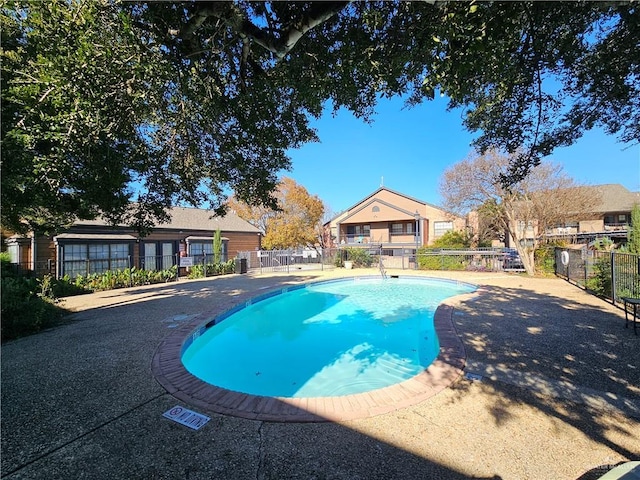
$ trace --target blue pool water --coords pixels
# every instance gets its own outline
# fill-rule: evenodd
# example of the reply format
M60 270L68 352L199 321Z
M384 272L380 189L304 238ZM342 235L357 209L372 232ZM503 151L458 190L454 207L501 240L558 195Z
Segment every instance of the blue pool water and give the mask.
M207 383L230 390L256 395L287 397L309 397L338 396L365 392L398 383L415 376L431 364L438 354L439 343L434 330L433 319L436 308L446 298L475 290L474 286L444 280L405 278L382 279L378 277L317 283L259 300L234 313L202 333L184 351L182 361L188 371Z

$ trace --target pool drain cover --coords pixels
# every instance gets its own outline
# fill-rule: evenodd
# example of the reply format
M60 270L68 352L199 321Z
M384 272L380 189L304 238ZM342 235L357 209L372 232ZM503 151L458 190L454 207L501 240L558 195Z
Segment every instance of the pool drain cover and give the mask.
M206 424L211 418L180 406L176 406L163 414L164 417L195 430L198 430Z

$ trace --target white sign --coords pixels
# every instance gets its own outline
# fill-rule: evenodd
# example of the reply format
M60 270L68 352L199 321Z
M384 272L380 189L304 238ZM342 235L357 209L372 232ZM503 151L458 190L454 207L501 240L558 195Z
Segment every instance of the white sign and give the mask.
M192 429L198 430L207 423L210 419L209 417L179 406L175 406L163 414L164 417L174 421Z
M193 257L180 257L180 267L189 267L193 266Z

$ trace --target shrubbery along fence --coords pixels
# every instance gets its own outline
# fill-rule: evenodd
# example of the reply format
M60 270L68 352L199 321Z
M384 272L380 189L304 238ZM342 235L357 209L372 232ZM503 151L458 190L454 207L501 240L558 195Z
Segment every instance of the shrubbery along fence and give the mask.
M182 265L182 258L178 254L166 256L144 256L135 258L130 256L114 259L97 259L63 260L62 278L74 279L81 277L85 278L99 275L127 272L133 276L133 272L146 272L137 275L151 279L160 276L162 282L186 275L192 278L203 277L225 273L232 273L234 269L233 260L228 260L225 255L220 255L220 261L216 263L214 254L203 254L190 257L192 265L178 269L177 265ZM55 277L58 271L55 261L50 260L36 264L28 263L6 263L4 268L10 270L15 275L26 277L42 277L47 274ZM138 284L132 277L125 287ZM156 272L155 276L147 272Z
M610 300L615 303L622 303L622 297L640 298L640 255L622 252L555 248L555 274L572 282L597 295Z

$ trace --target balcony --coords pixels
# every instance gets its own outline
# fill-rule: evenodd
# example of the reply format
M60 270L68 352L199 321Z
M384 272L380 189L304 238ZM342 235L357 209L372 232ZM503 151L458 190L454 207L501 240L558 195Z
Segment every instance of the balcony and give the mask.
M340 236L341 242L348 244L355 244L353 245L362 244L368 244L372 243L371 236L367 235L359 234L343 234Z
M605 223L604 226L605 231L625 231L628 229L628 225L625 223Z
M378 235L375 237L369 235L351 234L342 234L340 237L340 243L343 245L349 245L358 246L362 245L367 246L371 245L376 246L382 245L385 246L394 246L415 247L416 243L416 237L413 235L395 235L387 233L386 235Z

